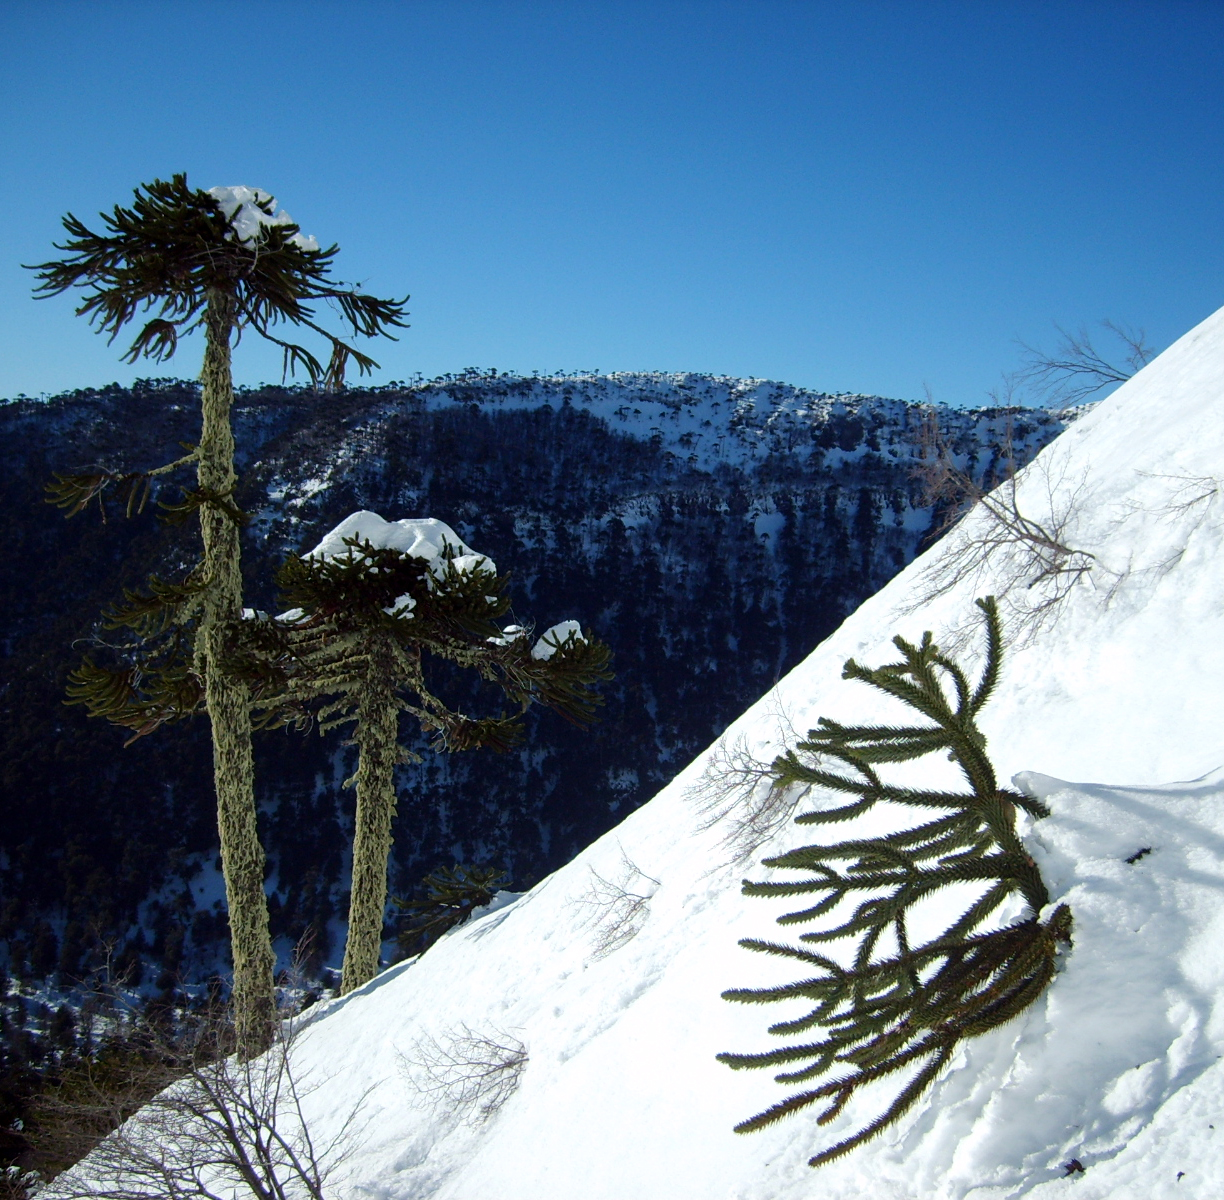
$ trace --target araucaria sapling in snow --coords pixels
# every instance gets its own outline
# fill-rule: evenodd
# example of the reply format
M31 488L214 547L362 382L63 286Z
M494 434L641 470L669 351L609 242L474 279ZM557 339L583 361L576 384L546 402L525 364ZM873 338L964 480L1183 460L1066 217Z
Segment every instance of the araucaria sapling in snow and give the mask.
M382 300L329 281L337 246L321 249L262 190L243 187L195 189L182 174L138 187L133 204L102 215L105 232L95 233L70 213L63 220L69 238L56 246L65 256L36 266L42 297L81 287L86 293L77 310L113 339L140 313L147 316L124 358L163 361L174 354L181 334L204 329L200 441L175 463L147 472L58 475L50 498L73 515L113 488L126 493L128 513L143 507L154 478L194 464L197 486L183 488L181 502L164 506L168 518L200 517L202 556L180 584L151 579L149 595L131 595L111 616L111 625L132 627L138 638L127 663L113 670L87 660L75 674L71 695L98 714L143 735L165 722L207 710L212 730L219 833L233 955L233 999L240 1054L256 1054L271 1044L275 1018L272 951L264 889L264 853L258 837L253 784L249 686L227 666L243 633L239 534L245 518L234 501L236 488L231 339L249 330L282 348L287 374L301 366L315 386L340 388L350 359L365 374L377 363L315 322L313 305L322 300L334 308L350 335L372 337L405 325L404 301ZM272 332L280 324L310 328L331 347L326 366L307 349Z
M835 1077L795 1094L736 1126L736 1132L750 1132L816 1103L824 1106L817 1124L833 1122L860 1088L898 1074L905 1080L881 1114L809 1160L812 1167L831 1161L875 1136L901 1118L938 1075L960 1043L1011 1020L1039 997L1054 975L1059 944L1070 942L1072 918L1065 904L1041 919L1050 902L1046 885L1016 832L1016 809L1041 818L1049 812L1038 800L999 787L976 718L997 684L1002 652L1001 627L994 597L978 600L987 632L987 661L975 688L957 663L939 651L928 631L917 646L895 637L902 661L871 669L849 660L842 672L906 703L931 723L909 726L845 726L826 718L773 764L776 788L811 787L855 797L848 804L802 813L795 823L824 825L856 819L882 801L940 815L897 833L810 845L763 861L766 866L803 872L810 877L794 882L744 882L744 894L765 897L811 896L817 903L778 918L781 925L806 924L836 913L823 927L800 935L801 947L753 939L740 941L746 948L796 960L813 971L800 982L774 987L726 990L723 998L744 1003L811 1002L810 1012L769 1027L780 1038L819 1033L770 1052L717 1056L733 1068L786 1067L775 1079L787 1085ZM965 777L969 792L929 790L884 781L876 766L907 762L934 753L945 754ZM915 945L907 922L915 906L941 889L956 884L976 885L977 895L939 934ZM1028 909L1022 919L999 926L999 909L1016 894ZM840 961L815 947L848 941L851 952Z

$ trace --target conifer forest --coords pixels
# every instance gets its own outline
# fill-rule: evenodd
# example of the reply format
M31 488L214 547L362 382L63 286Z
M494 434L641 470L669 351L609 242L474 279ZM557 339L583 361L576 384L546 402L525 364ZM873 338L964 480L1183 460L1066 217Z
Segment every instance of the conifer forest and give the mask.
M542 627L577 613L613 651L615 673L596 724L582 733L550 711L530 710L526 740L506 753L428 754L399 768L390 894L409 898L428 873L466 863L504 872L515 891L532 886L654 794L676 771L928 543L941 515L924 504L915 468L923 452L925 408L876 398L820 396L777 385L698 376L514 377L475 373L335 394L275 386L240 392L235 411L239 506L254 517L244 537L245 597L258 609L274 605L276 568L353 510L440 518L510 575L514 599ZM139 469L169 459L198 434L198 385L169 379L1 405L3 561L3 790L8 800L0 850L0 928L13 974L69 988L103 969L120 972L149 995L193 993L229 969L206 721L172 723L124 748L125 732L65 704L66 679L82 656L109 638L98 613L152 573L174 578L196 554L192 527L124 513L122 499L68 519L44 498L54 471ZM278 729L256 734L257 784L273 939L281 954L310 932L310 974L338 965L353 811L340 783L353 772L355 752L341 731ZM1023 462L1063 428L1063 417L1041 410L940 411L940 425L965 467L987 481L1004 469L1007 452ZM50 1014L5 1014L6 1055L23 1057L22 1040L51 1029ZM441 674L435 684L454 703L478 711L484 701L468 679Z

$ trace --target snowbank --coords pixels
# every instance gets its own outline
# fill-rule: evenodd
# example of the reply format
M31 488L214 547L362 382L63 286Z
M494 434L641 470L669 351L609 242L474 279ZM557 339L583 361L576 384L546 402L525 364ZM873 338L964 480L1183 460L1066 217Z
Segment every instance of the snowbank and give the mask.
M814 1173L805 1159L854 1127L855 1112L822 1130L804 1113L756 1134L735 1136L730 1126L785 1094L764 1072L730 1072L713 1060L717 1051L767 1048L770 1013L721 1001L722 988L765 984L787 969L737 948L739 936L777 936L771 921L785 906L739 895L738 879L764 870L731 864L724 836L735 814L710 826L699 801L718 772L718 748L699 759L653 801L525 897L330 1007L304 1036L301 1060L329 1073L329 1114L368 1087L377 1110L348 1182L355 1191L398 1197L618 1200L789 1200L804 1197L945 1198L1076 1193L1080 1197L1214 1197L1224 1176L1224 1095L1224 793L1224 688L1224 405L1224 310L1208 319L1046 449L1023 476L1017 501L1037 519L1061 519L1067 545L1093 554L1093 566L1044 622L1034 617L1036 589L1013 587L1003 607L1025 643L1010 654L998 695L981 715L997 768L1047 799L1055 814L1029 833L1055 893L1073 905L1077 931L1063 971L1042 1000L1014 1023L969 1044L911 1117L877 1141ZM770 759L787 735L828 714L844 721L896 717L888 699L839 678L843 660L891 661L893 633L957 635L976 595L1004 589L1016 563L999 559L914 613L906 613L954 542L916 561L728 730L721 743ZM517 1038L529 1056L516 1093L484 1123L432 1103L413 1086L414 1048L461 1027ZM601 956L601 929L629 915L632 935ZM756 856L811 840L788 824ZM1064 1177L1073 1158L1085 1171Z
M496 567L491 559L472 550L446 523L434 518L403 519L389 522L377 514L366 509L352 514L327 533L317 546L306 554L305 558L328 559L352 555L352 547L345 545L345 539L359 539L377 548L393 549L429 561L431 574L440 578L445 570L449 555L453 567L461 573L482 569L496 573Z

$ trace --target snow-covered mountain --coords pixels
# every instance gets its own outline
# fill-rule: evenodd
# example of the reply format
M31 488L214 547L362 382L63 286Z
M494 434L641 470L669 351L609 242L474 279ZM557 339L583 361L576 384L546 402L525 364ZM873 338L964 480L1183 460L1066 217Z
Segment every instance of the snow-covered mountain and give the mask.
M822 394L771 382L691 374L529 377L474 373L333 395L270 386L241 394L235 412L242 506L254 516L243 550L248 605L270 608L275 568L356 509L371 509L390 519L437 517L510 574L516 619L542 629L575 617L613 647L615 671L598 724L581 736L553 714L529 713L529 739L512 753L434 754L420 736L421 762L400 769L392 894L408 896L427 872L459 862L504 868L526 890L649 798L731 721L917 553L940 523L914 474L932 414L965 470L989 480L1005 466L1007 440L1023 463L1067 426L1067 414L1031 409L942 410L878 397ZM66 672L112 634L97 627L98 612L151 573L178 579L195 556L193 528L158 524L151 510L132 520L83 513L70 521L43 501L52 471L139 470L172 460L199 435L197 385L171 380L0 404L0 537L10 552L0 562L0 772L0 960L15 978L78 980L111 963L149 990L198 989L227 965L207 727L185 722L123 749L124 733L63 705ZM340 965L352 802L340 785L353 769L341 729L324 737L279 731L259 736L256 749L262 836L274 869L269 885L273 934L286 952L308 929L314 935L311 972ZM439 676L444 696L471 714L495 713L498 702L462 677ZM31 1008L31 1026L45 1028L51 1015ZM14 1039L0 1036L0 1072Z
M1224 525L1224 308L1184 337L1042 452L1020 477L1016 508L1058 534L1083 569L1058 604L1043 607L1061 577L1033 584L1033 564L1011 543L951 580L945 572L965 540L990 531L980 511L871 598L662 791L562 869L349 996L317 1008L295 1047L298 1074L323 1085L306 1100L319 1136L332 1132L364 1096L355 1149L337 1194L415 1200L542 1200L797 1200L811 1196L900 1200L1069 1195L1085 1200L1220 1196L1224 1181ZM846 721L897 718L890 701L840 676L847 657L872 665L892 660L891 636L933 630L973 660L972 599L998 593L1014 641L982 723L999 775L1044 798L1054 814L1025 833L1055 896L1075 913L1075 939L1049 991L1016 1021L969 1043L900 1126L816 1173L805 1160L853 1128L862 1108L821 1129L806 1112L744 1137L731 1126L786 1094L765 1072L733 1073L714 1060L718 1051L767 1049L769 1012L720 1000L721 990L795 977L788 968L737 947L740 936L773 936L785 903L742 897L738 882L765 869L736 862L733 843L753 794L726 788L729 762L745 752L766 762L822 714ZM504 1047L504 1104L484 1114L480 1089L457 1087L454 1063L483 1041ZM788 823L776 828L754 857L814 840Z

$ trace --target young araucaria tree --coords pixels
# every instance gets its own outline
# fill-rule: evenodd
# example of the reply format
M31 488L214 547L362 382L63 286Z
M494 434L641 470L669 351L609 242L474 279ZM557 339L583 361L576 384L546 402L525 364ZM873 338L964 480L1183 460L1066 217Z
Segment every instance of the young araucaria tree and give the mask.
M305 718L316 700L321 731L352 722L358 754L355 825L350 911L340 990L346 993L373 978L379 967L396 796L395 766L414 757L399 746L399 714L412 716L442 750L508 749L522 737L522 716L532 703L541 703L581 726L590 722L601 699L591 688L609 677L609 649L570 620L554 626L532 645L525 627L494 623L508 612L507 580L486 556L474 553L446 524L430 518L389 522L368 511L348 517L305 556L288 560L279 573L282 601L293 607L278 617L255 620L247 672L268 725ZM423 670L423 654L447 660L497 686L513 710L495 717L473 718L451 708L436 695Z
M128 512L143 506L154 477L194 464L197 482L171 510L181 519L198 512L203 546L201 559L185 580L178 584L152 579L150 596L129 595L127 604L111 614L112 624L129 625L143 638L175 631L172 648L155 665L157 669L111 671L87 661L74 679L74 696L97 714L142 733L203 708L211 719L220 842L231 931L234 1009L240 1053L250 1056L270 1044L275 1013L272 952L263 884L264 855L256 829L248 685L225 666L242 621L239 531L245 519L235 504L234 440L230 416L232 403L231 342L236 332L252 331L282 348L287 374L301 367L315 386L341 387L350 360L365 374L377 364L314 320L313 304L328 301L339 313L346 335L371 337L405 325L404 301L382 300L329 282L336 246L321 250L264 192L242 186L196 190L180 175L137 188L133 205L101 216L105 231L96 234L70 213L65 219L64 257L36 266L42 298L80 287L86 291L77 311L113 339L140 314L143 322L124 358L169 359L183 333L204 329L200 442L177 462L146 472L57 476L52 498L72 515L112 488L126 491ZM311 329L331 346L326 366L307 349L274 333L281 324Z
M813 905L778 918L783 926L821 921L822 927L800 935L805 948L747 938L741 946L803 963L809 976L796 984L723 992L724 998L746 1003L807 1002L808 1013L769 1028L777 1036L808 1035L795 1044L763 1053L718 1055L731 1068L786 1067L775 1079L784 1084L816 1082L832 1070L836 1077L785 1099L735 1127L748 1133L815 1103L823 1106L818 1125L835 1120L860 1088L901 1075L904 1081L881 1114L809 1160L812 1167L831 1161L883 1131L903 1115L935 1079L962 1040L987 1032L1015 1017L1038 998L1053 978L1059 944L1070 941L1071 913L1064 904L1050 911L1046 884L1015 830L1018 808L1037 818L1049 815L1043 804L1020 793L999 788L976 718L997 684L1002 648L1001 629L994 597L979 601L989 640L984 671L974 688L959 665L939 651L928 632L918 646L895 637L903 661L873 669L848 660L843 677L860 680L909 705L929 724L849 727L823 717L808 737L774 762L775 787L810 786L850 798L848 803L803 813L795 823L824 825L855 820L882 803L916 810L930 818L896 832L807 846L764 861L765 865L805 873L799 882L744 883L745 895L806 898ZM966 793L886 783L876 767L907 762L936 752L952 760L970 788ZM915 909L953 885L968 885L973 898L954 892L944 901L943 930L924 941L915 939ZM1000 912L1012 897L1022 900L1023 915L1008 922Z

